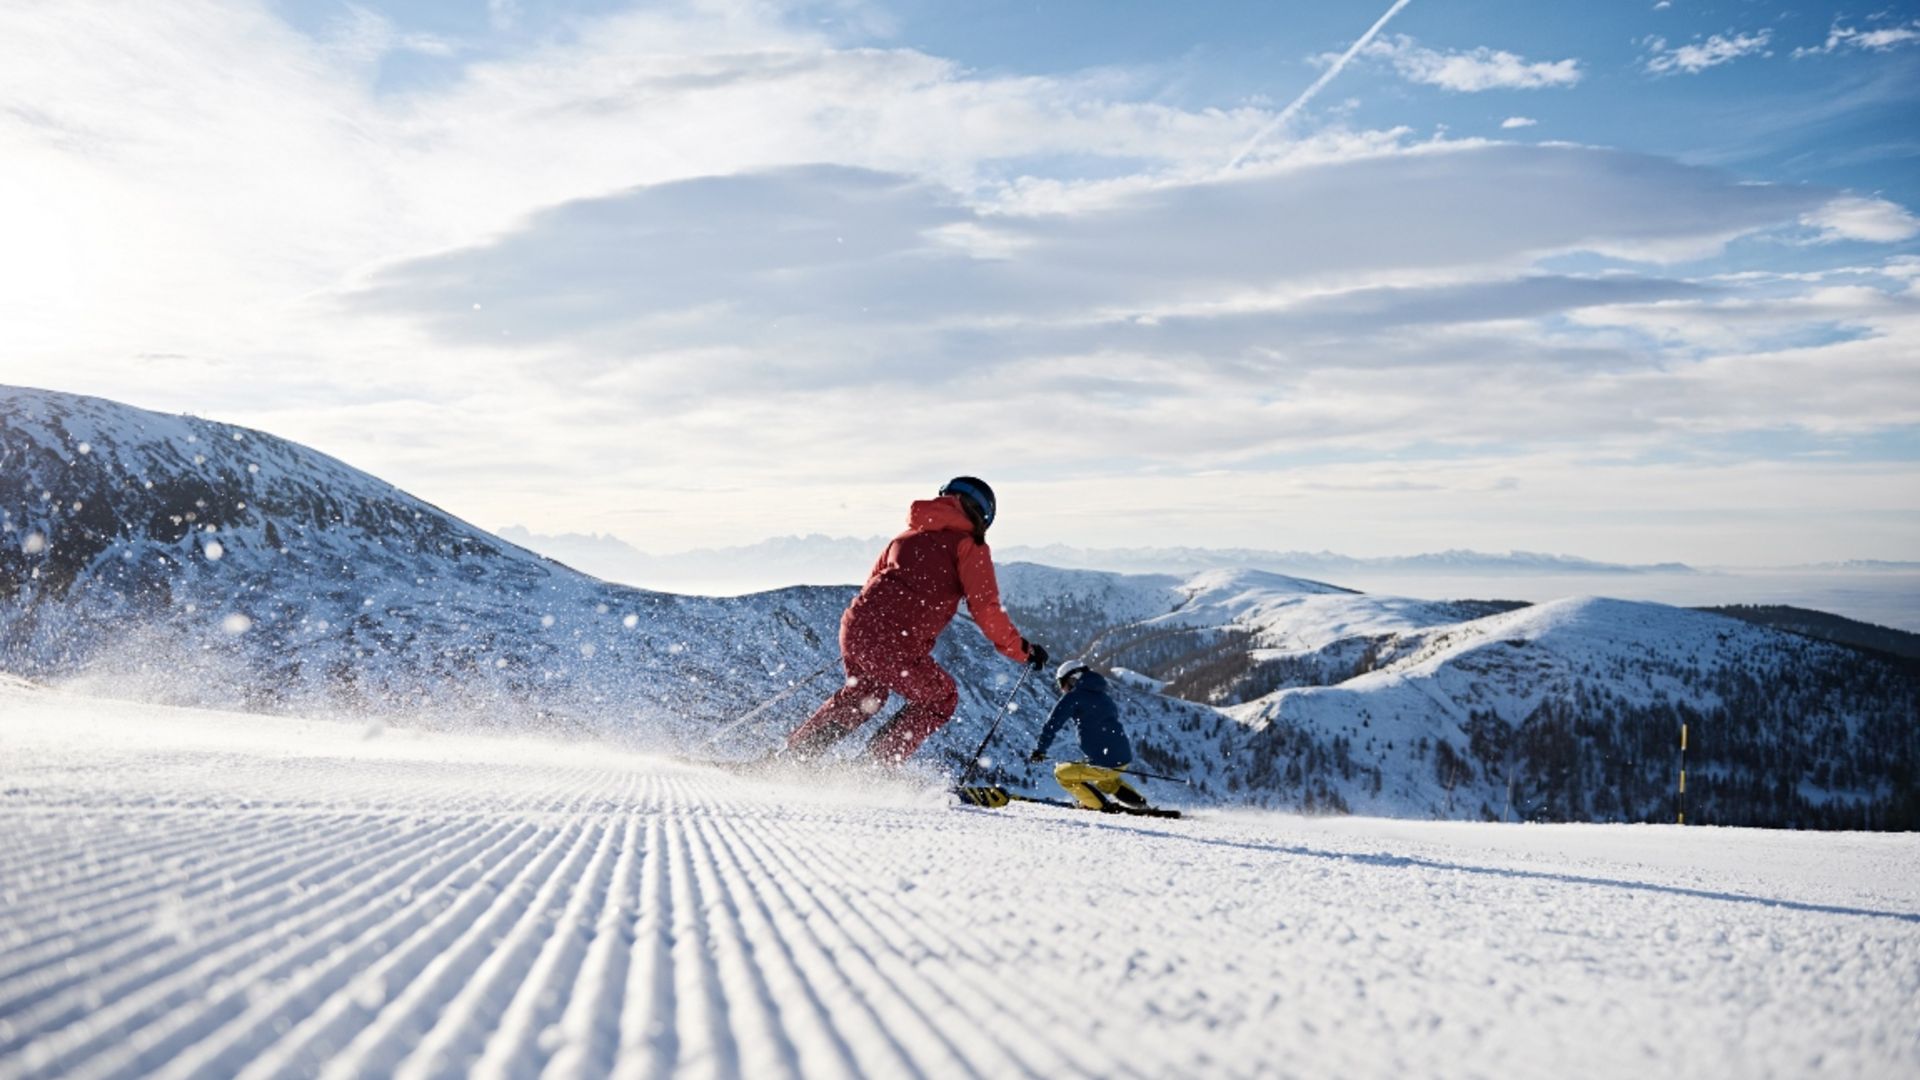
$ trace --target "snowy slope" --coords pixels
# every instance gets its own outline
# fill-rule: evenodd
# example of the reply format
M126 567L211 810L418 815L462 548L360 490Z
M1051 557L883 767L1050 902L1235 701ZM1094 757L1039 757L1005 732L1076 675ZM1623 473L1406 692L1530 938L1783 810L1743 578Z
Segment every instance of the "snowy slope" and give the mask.
M963 810L909 781L783 787L600 748L140 706L0 687L0 1077L849 1076L1906 1076L1920 1071L1920 842L1912 835L1810 834L1653 826L1515 826L1316 819L1250 811L1143 824L1044 809Z
M192 417L171 416L77 395L0 387L0 669L41 679L80 680L104 692L183 704L403 717L410 723L612 732L655 745L693 741L805 675L837 663L836 625L851 588L795 588L747 597L686 597L610 585L518 548L331 457L262 432ZM974 741L1019 674L963 618L943 640L938 654L963 687L961 717L930 749L936 755ZM831 688L825 676L728 745L734 752L762 752ZM1049 699L1030 684L1025 705L1042 711Z
M1571 598L1469 622L1396 636L1378 648L1372 670L1337 686L1285 690L1230 711L1245 724L1299 727L1337 741L1340 755L1367 763L1341 792L1358 812L1410 812L1449 817L1541 814L1571 820L1641 819L1656 808L1673 814L1680 725L1690 725L1693 805L1699 820L1830 825L1817 810L1866 808L1868 826L1883 807L1913 809L1913 767L1920 762L1919 703L1910 677L1855 652L1708 614L1659 605L1593 598Z
M798 588L734 598L684 597L610 585L513 546L330 457L257 431L64 394L0 388L0 670L121 696L179 704L377 718L413 726L617 736L630 747L733 757L764 754L826 694L837 675L836 625L851 588ZM1554 647L1516 657L1544 612L1484 619L1492 605L1380 597L1253 570L1129 576L1011 564L1001 573L1010 612L1032 640L1145 676L1120 694L1142 765L1195 780L1156 797L1465 818L1507 814L1586 821L1670 819L1673 735L1688 709L1717 733L1700 764L1702 820L1824 827L1920 825L1920 739L1910 722L1920 698L1914 677L1782 634L1649 604L1644 619L1569 618ZM991 753L999 776L1030 782L1046 776L1023 758L1053 698L1047 678L1027 681L961 618L936 652L962 690L958 715L922 752L923 766L953 768L977 743L1004 700L1018 697ZM819 675L714 747L703 740L769 697ZM1329 693L1274 697L1276 689L1318 687Z
M1703 613L1656 604L1577 598L1509 611L1490 601L1436 602L1366 594L1260 571L1212 570L1186 577L1110 574L1019 565L1006 572L1010 610L1081 646L1096 663L1141 673L1160 695L1224 707L1235 724L1218 731L1201 716L1168 719L1185 741L1164 747L1182 766L1215 779L1231 798L1298 807L1446 818L1517 817L1572 821L1671 820L1678 814L1679 728L1692 723L1692 810L1698 821L1804 827L1920 828L1920 685L1911 672L1879 658Z
M1125 667L1166 683L1167 693L1212 704L1233 705L1284 686L1329 684L1346 680L1377 642L1391 635L1465 621L1489 613L1488 605L1369 595L1323 583L1250 569L1214 569L1187 575L1130 575L1016 564L1004 568L1001 576L1009 610L1073 654L1083 654L1102 665Z
M726 758L765 754L826 695L838 674L837 623L853 589L799 587L731 599L687 597L614 586L512 546L338 460L258 431L66 394L4 388L0 406L0 598L0 669L120 696L182 704L381 718L409 725L616 734L630 744ZM1144 761L1197 774L1196 798L1227 797L1243 732L1212 709L1150 695L1129 695L1133 734ZM944 635L935 656L955 677L963 698L955 720L921 752L930 765L964 759L1015 687L1020 670L996 654L964 615ZM1027 681L993 751L998 775L1024 781L1045 776L1023 758L1055 696L1043 677ZM758 704L818 671L820 676L714 746L703 740ZM1305 784L1268 799L1297 806L1315 791ZM862 749L857 735L841 753Z

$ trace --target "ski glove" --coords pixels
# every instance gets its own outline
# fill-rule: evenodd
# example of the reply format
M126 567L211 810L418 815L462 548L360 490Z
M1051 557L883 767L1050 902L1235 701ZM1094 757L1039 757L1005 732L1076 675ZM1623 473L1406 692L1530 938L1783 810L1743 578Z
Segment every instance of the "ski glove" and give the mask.
M1036 671L1044 669L1048 659L1048 652L1043 646L1022 640L1026 651L1028 664Z
M1028 760L1030 763L1037 764L1043 763L1046 759L1045 751L1036 748L1029 756Z

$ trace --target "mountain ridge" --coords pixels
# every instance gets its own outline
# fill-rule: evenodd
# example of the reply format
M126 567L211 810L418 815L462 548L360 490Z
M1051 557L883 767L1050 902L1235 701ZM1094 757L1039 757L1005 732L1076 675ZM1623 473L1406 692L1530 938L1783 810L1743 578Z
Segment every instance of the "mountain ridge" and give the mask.
M706 753L762 754L826 692L821 682L713 749L707 737L775 693L837 669L836 625L851 586L797 586L741 597L680 596L607 583L492 536L336 459L257 431L72 395L0 387L0 670L180 704L538 731ZM1002 568L1008 608L1036 640L1086 647L1103 665L1139 671L1117 690L1143 765L1194 779L1172 798L1432 817L1493 816L1493 758L1524 763L1523 813L1579 820L1657 820L1671 812L1662 747L1681 720L1754 728L1701 774L1701 821L1830 827L1912 827L1920 818L1913 796L1915 681L1854 651L1713 615L1621 600L1518 608L1489 602L1408 600L1239 567L1179 575L1128 575L1010 563ZM1024 682L963 617L940 640L936 655L961 686L962 708L914 768L960 763L1006 701L1014 704L986 775L1025 786L1049 783L1018 751L1052 703L1043 679ZM1608 753L1624 739L1635 751L1625 767Z
M1683 563L1618 564L1571 555L1515 551L1492 553L1459 549L1400 556L1356 557L1335 553L1232 548L1166 547L1092 548L1052 544L995 546L996 559L1005 562L1030 562L1059 568L1128 573L1196 573L1208 570L1251 569L1292 576L1336 576L1342 572L1476 574L1592 574L1615 575L1693 574L1699 571ZM819 583L859 584L871 564L872 554L888 540L887 536L782 535L747 544L650 554L612 534L539 534L517 524L495 530L501 537L608 579L631 583L720 582L744 564L811 575Z

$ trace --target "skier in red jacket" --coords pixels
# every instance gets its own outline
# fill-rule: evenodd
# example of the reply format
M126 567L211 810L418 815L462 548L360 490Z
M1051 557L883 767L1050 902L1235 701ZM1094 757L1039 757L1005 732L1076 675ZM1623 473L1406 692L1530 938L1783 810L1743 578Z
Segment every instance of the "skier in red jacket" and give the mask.
M935 642L964 597L976 625L1005 657L1040 668L1046 664L1046 650L1023 639L1000 606L997 582L985 535L997 508L991 487L975 477L957 477L941 488L937 498L912 503L907 530L894 538L880 555L864 587L842 617L839 638L848 679L790 738L785 753L798 759L818 755L878 713L893 692L908 702L869 742L868 756L887 764L903 763L929 736L949 721L959 701L954 679L931 658Z

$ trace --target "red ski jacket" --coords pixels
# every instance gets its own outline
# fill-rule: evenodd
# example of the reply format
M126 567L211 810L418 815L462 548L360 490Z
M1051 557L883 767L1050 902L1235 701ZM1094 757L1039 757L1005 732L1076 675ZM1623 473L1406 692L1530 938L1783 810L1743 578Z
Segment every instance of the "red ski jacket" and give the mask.
M1023 639L1001 607L990 548L973 540L973 527L956 495L913 502L906 531L893 539L879 557L865 585L842 618L841 635L842 651L857 654L930 653L940 633L952 619L963 597L976 624L1002 654L1020 663L1027 660Z

